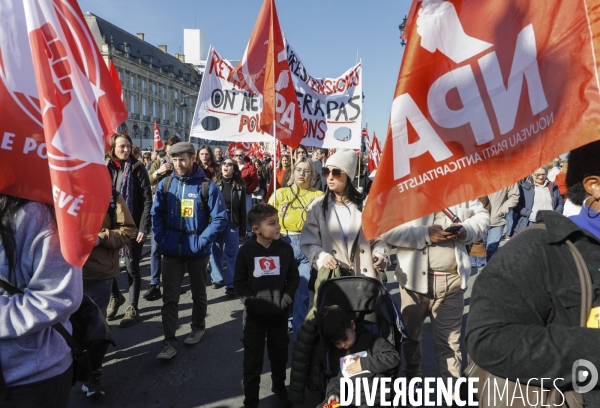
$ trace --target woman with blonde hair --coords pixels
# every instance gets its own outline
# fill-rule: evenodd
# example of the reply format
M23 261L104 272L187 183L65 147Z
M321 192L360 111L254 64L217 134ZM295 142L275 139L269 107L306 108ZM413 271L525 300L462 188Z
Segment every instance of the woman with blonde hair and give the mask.
M308 260L300 248L301 235L307 216L307 210L312 201L323 195L322 191L309 187L315 171L309 158L303 157L296 162L291 172L289 186L278 189L268 203L278 209L282 239L291 244L293 248L300 275L300 283L295 296L293 311L293 332L295 338L305 317L308 312L309 298L308 282L310 278L310 272L311 268Z

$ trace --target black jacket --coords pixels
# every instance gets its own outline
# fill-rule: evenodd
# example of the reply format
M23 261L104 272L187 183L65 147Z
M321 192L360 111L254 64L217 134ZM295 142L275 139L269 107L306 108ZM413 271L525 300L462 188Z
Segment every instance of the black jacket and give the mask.
M356 378L369 378L372 385L372 379L376 377L392 377L396 375L401 362L399 353L395 350L393 345L383 338L374 336L363 328L356 329L356 340L353 346L347 350L338 349L331 345L329 357L331 370L336 376L329 381L326 393L326 399L332 395L340 396L340 380L343 376L340 367L340 359L353 354L366 351L366 357L360 357L360 361L363 371L370 371L367 373L357 374L351 377L353 383ZM361 401L365 402L364 388L361 388L362 396ZM379 392L377 392L377 401L379 401ZM388 394L388 399L392 399Z
M131 161L134 184L134 194L133 203L134 207L132 213L134 221L139 231L145 234L151 233L151 219L150 212L152 205L152 193L148 173L142 163L131 156ZM123 166L118 167L113 160L108 160L107 165L111 178L113 186L116 190L120 192L122 177L122 170Z
M244 315L244 321L249 320L261 325L276 326L280 324L286 324L288 317L288 308L293 302L294 296L300 280L292 246L280 239L272 242L268 249L257 242L256 236L252 236L239 250L235 266L234 287L236 294L240 296L242 302L245 306ZM273 267L279 263L279 268Z
M246 191L245 187L233 181L232 195L231 212L232 227L235 228L239 226L242 226L239 231L239 235L243 237L246 232L245 228L246 222ZM222 193L223 187L223 183L222 179L215 183L219 188Z
M564 378L556 385L565 390L572 389L572 367L577 359L586 359L600 369L600 329L579 328L580 304L580 285L576 267L570 252L564 242L568 239L572 241L585 259L592 278L594 293L592 307L600 306L600 242L589 232L580 228L569 219L553 211L540 211L536 219L537 223L545 223L547 230L527 229L516 235L492 257L485 268L474 283L466 332L466 343L469 354L476 364L493 374L525 383L529 378ZM589 406L600 406L600 386L583 396ZM552 382L547 380L544 387L552 387Z

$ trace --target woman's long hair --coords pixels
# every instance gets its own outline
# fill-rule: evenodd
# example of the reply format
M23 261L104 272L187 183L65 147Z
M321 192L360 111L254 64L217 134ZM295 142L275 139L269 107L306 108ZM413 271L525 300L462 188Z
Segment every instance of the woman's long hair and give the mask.
M213 174L213 178L216 180L220 172L220 168L217 162L211 147L205 144L199 147L196 152L196 161L198 165L204 169L202 161L200 159L200 152L205 149L209 154L209 163L207 166L208 170Z
M283 170L282 164L282 160L283 158L287 158L291 168L291 160L290 155L284 154L286 155L282 155L277 165L277 168L281 170L282 168Z
M358 209L362 212L364 198L364 194L359 192L354 186L351 181L349 177L346 177L346 186L344 190L343 196L351 202L356 205ZM324 218L326 216L328 209L328 198L335 199L335 193L329 189L328 185L325 193L325 197L322 202L322 207Z
M241 174L241 172L238 165L234 160L230 159L233 163L234 172L232 178L233 182L238 184L243 187L245 187L246 186ZM214 182L220 182L224 178L222 172L223 171L219 171L215 178ZM224 161L227 160L226 158Z

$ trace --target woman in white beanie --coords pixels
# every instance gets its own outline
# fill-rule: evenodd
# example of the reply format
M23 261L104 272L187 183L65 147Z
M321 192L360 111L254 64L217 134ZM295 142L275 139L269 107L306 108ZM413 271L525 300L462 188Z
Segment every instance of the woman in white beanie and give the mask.
M313 267L318 269L324 266L330 269L335 269L338 265L343 269L351 270L353 275L361 275L379 279L376 269L385 269L389 263L389 246L380 239L366 240L362 230L362 209L364 196L351 184L355 176L358 157L353 150L339 150L329 158L321 172L327 185L326 194L313 200L308 209L307 216L301 236L301 249Z

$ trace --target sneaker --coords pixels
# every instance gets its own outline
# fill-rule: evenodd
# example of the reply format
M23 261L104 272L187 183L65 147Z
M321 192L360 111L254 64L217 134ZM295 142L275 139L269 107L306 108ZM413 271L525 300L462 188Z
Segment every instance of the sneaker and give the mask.
M120 322L119 326L122 328L128 327L133 325L138 321L140 317L138 311L133 305L129 305L127 308L124 316Z
M174 357L177 353L177 350L175 346L168 341L166 339L163 343L163 347L160 352L156 357L156 359L161 360L169 360Z
M199 342L202 338L205 333L205 329L196 329L192 327L192 329L190 333L186 339L184 340L184 344L189 345L195 344Z
M231 296L232 297L236 295L235 292L236 291L232 288L226 288L225 293L227 296Z
M160 286L157 284L150 284L147 289L145 293L143 294L143 298L148 301L152 301L155 300L160 299L162 295L161 293Z
M107 319L110 320L114 320L118 314L118 310L120 306L124 304L126 299L125 298L120 292L117 297L111 296L107 310Z
M224 287L225 285L221 283L213 283L212 286L213 289L219 289Z
M86 396L89 397L95 396L95 397L104 395L105 391L100 382L100 376L97 374L92 374L90 381L83 383L81 390L86 393Z

